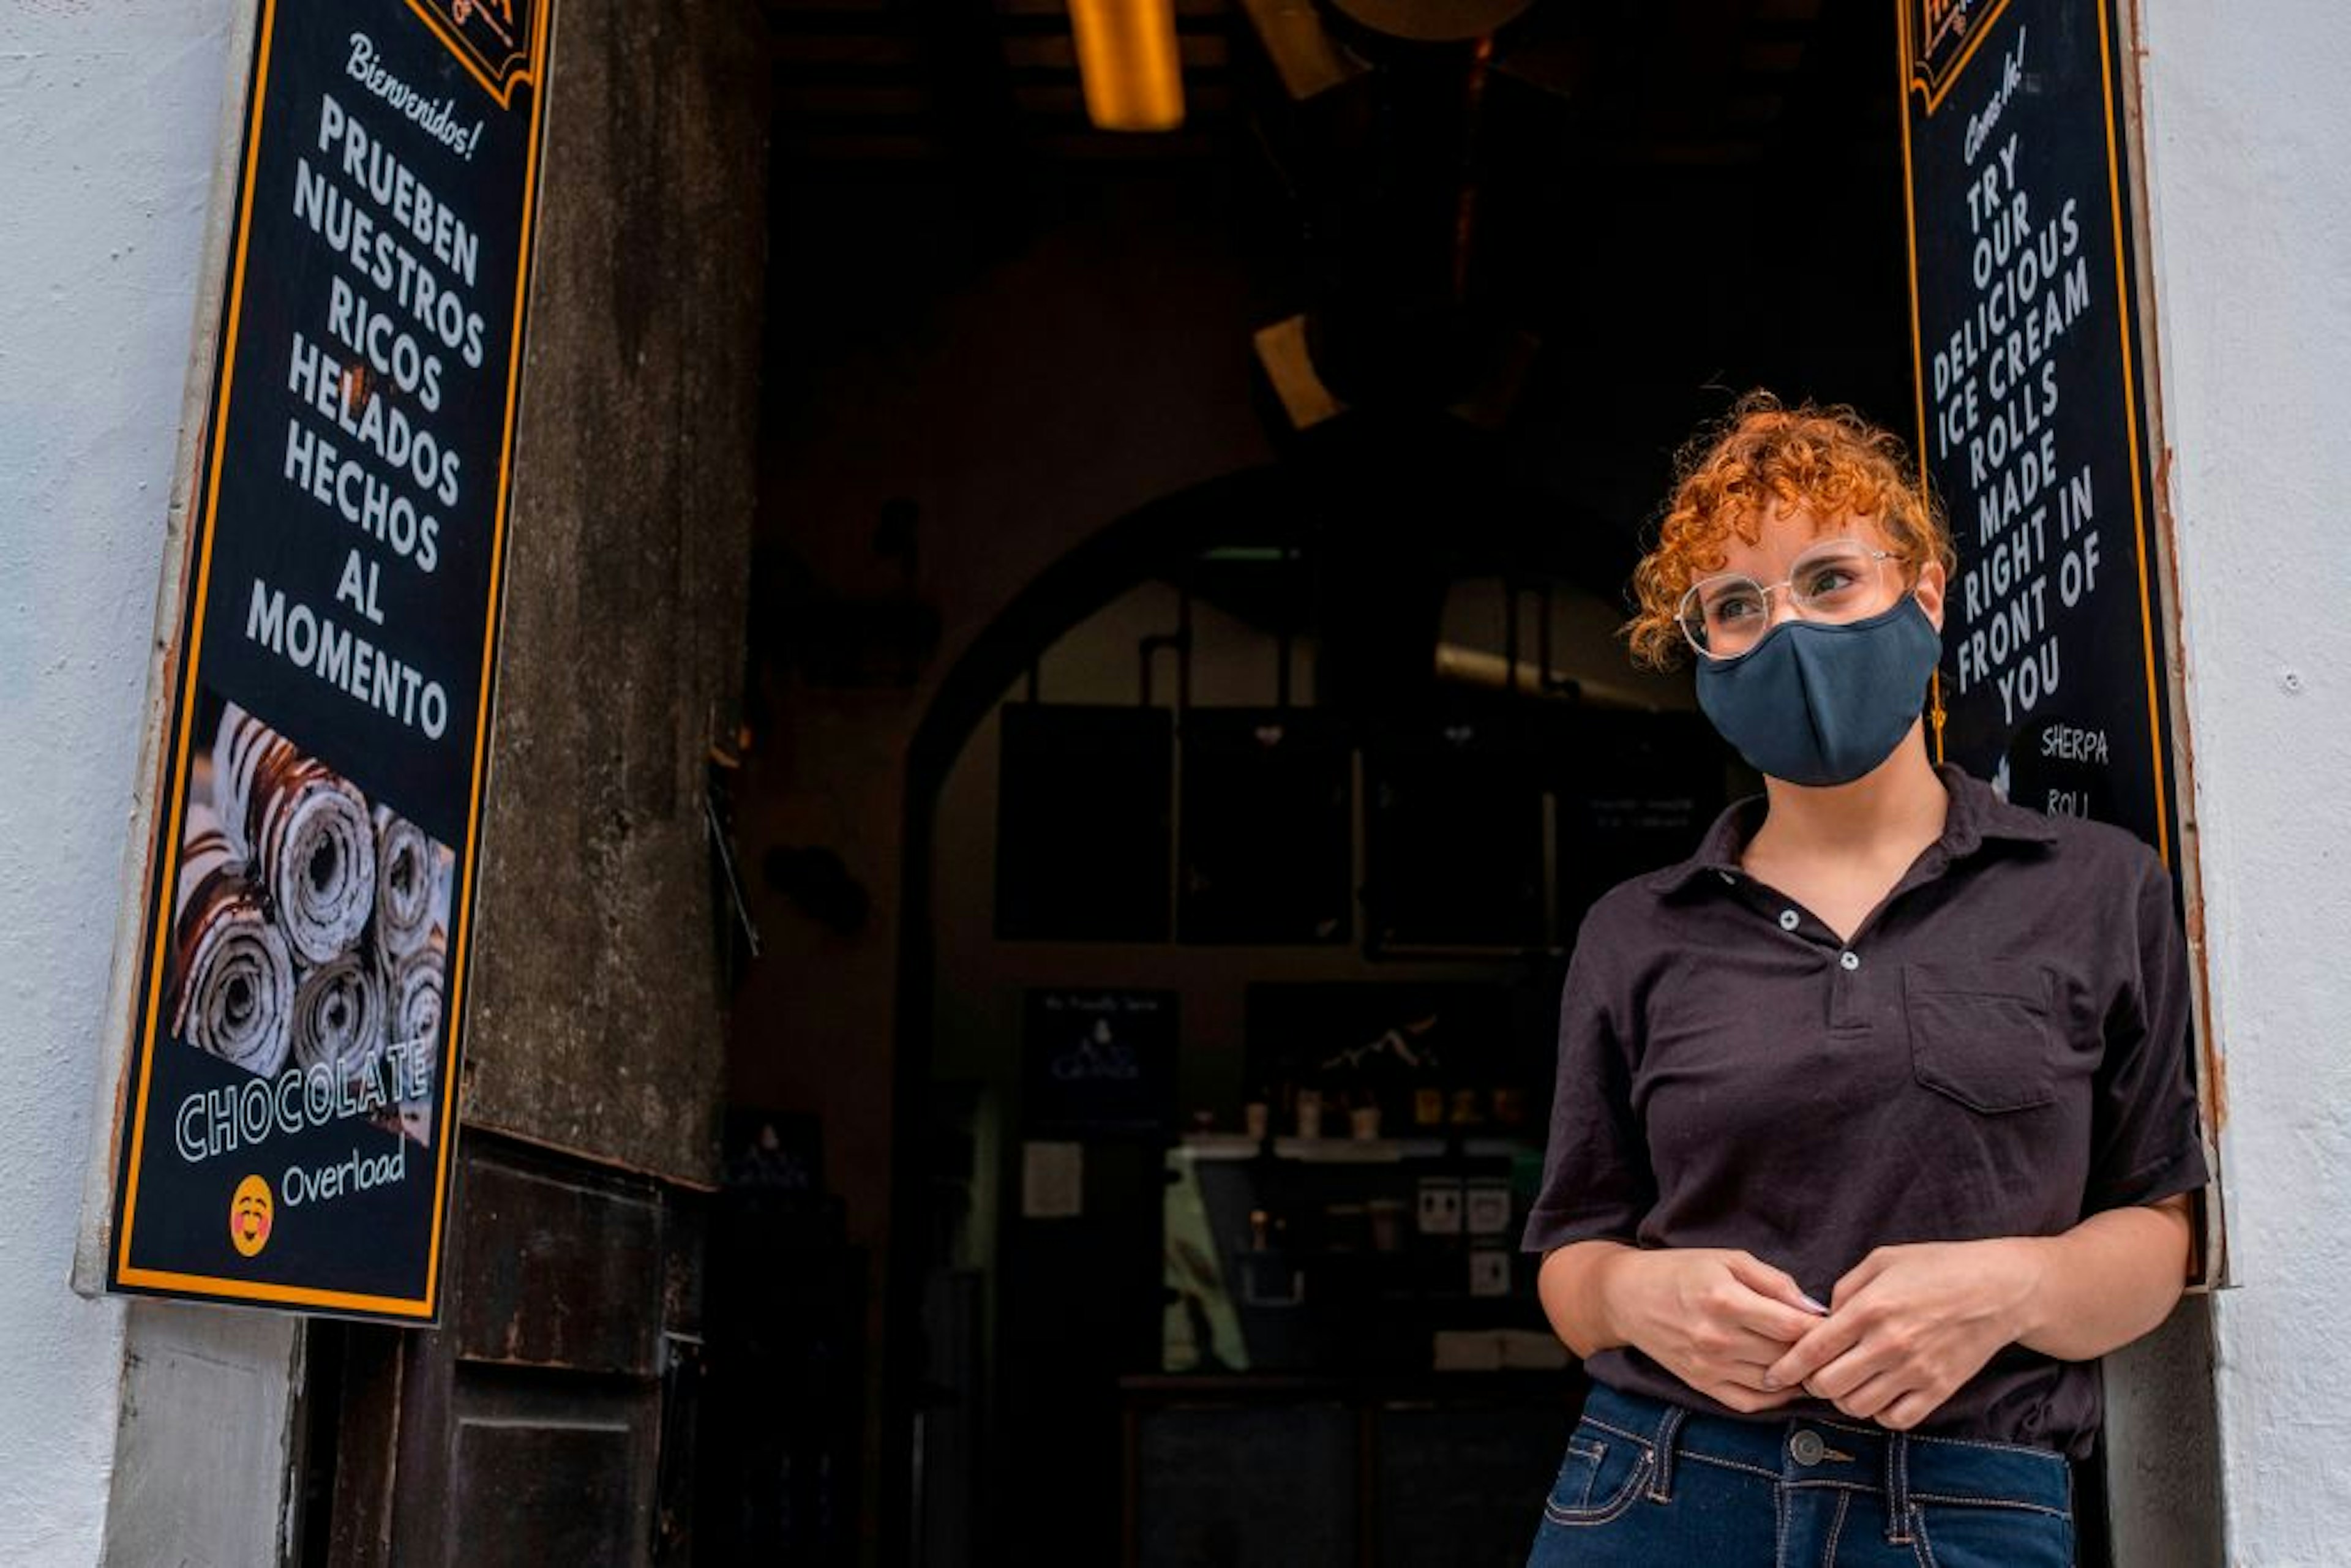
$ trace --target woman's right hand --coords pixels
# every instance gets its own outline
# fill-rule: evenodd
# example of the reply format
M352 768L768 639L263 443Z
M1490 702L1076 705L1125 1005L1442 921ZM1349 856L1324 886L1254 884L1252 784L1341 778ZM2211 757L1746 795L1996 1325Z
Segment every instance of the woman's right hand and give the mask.
M1738 1249L1623 1249L1604 1259L1597 1291L1614 1337L1641 1350L1692 1387L1736 1411L1753 1412L1774 1408L1803 1394L1802 1384L1777 1390L1764 1388L1761 1376L1829 1310L1807 1297L1791 1276Z

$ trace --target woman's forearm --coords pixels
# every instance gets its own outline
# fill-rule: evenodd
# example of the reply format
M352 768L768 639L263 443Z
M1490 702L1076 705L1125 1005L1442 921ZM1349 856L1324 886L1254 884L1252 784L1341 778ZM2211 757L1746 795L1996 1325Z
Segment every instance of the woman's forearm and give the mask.
M1604 1291L1604 1272L1615 1255L1637 1250L1624 1243L1602 1238L1572 1242L1543 1256L1538 1273L1538 1295L1547 1317L1559 1338L1580 1358L1625 1343L1610 1320Z
M2101 1211L2058 1236L2007 1239L2022 1249L2032 1273L2032 1284L2019 1309L2018 1343L2063 1360L2087 1360L2105 1354L2144 1335L2165 1320L2183 1290L2189 1238L2188 1199L2184 1195L2158 1204Z

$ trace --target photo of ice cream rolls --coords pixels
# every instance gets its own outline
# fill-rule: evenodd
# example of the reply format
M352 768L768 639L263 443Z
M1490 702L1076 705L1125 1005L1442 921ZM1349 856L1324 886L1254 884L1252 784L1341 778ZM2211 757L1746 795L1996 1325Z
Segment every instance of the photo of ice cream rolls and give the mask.
M415 1088L439 1071L454 852L385 803L371 804L358 787L235 703L224 703L211 745L191 763L166 980L171 1033L184 1043L257 1075L276 1075L292 1065L350 1084L370 1080L405 1086L380 1119L422 1139L430 1119ZM386 1052L403 1051L401 1072L386 1071Z

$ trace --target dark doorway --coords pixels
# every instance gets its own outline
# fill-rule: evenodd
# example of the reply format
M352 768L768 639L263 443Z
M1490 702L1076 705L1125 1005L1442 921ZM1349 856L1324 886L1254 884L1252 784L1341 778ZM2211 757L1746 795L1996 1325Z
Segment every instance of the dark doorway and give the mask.
M1727 758L1677 686L1594 667L1592 632L1614 612L1590 587L1512 557L1507 541L1537 503L1463 460L1482 446L1389 425L1372 445L1349 443L1181 492L1108 528L1033 582L947 675L909 755L899 1072L902 1210L896 1274L921 1314L896 1326L912 1355L909 1476L918 1479L914 1562L1027 1562L1418 1561L1437 1536L1480 1563L1520 1554L1580 1382L1549 1341L1515 1238L1548 1104L1550 1030L1567 937L1631 833L1661 859L1681 852L1724 798ZM1145 1006L1169 1015L1159 1030L1101 1029L1105 1051L1130 1040L1151 1093L1056 1081L1050 1003L1080 1019ZM1282 895L1237 928L1202 918L1224 834L1282 865ZM1283 773L1259 757L1250 778L1298 780L1251 796L1213 787L1238 730L1261 751L1300 747ZM1280 848L1246 824L1280 801L1293 826ZM1056 802L1059 838L1035 831L1029 799ZM1456 526L1433 534L1421 508L1442 497ZM1475 654L1518 672L1480 685ZM1042 883L1060 903L1006 895ZM1313 1133L1302 1099L1328 1093ZM1418 1210L1450 1201L1451 1227ZM1596 837L1595 811L1627 818ZM1364 1110L1385 1124L1351 1137Z
M1654 796L1698 812L1742 781L1708 737L1647 722L1689 709L1609 663L1605 631L1682 438L1749 387L1848 402L1896 431L1912 427L1894 8L1874 0L1719 0L1502 6L1481 67L1393 47L1341 4L1308 7L1339 39L1339 90L1310 89L1254 5L1178 6L1187 118L1176 133L1120 136L1086 122L1067 18L1058 8L768 6L778 89L768 413L777 476L762 530L778 663L834 692L919 694L901 737L888 1093L888 1210L873 1523L887 1562L1116 1560L1149 1508L1145 1456L1234 1448L1223 1427L1144 1427L1167 1402L1165 1260L1170 1141L1238 1127L1253 1095L1296 1121L1249 1063L1241 984L1213 1002L1168 966L1280 946L1301 977L1477 978L1541 998L1582 904L1613 879L1671 856L1688 822L1625 806ZM1025 992L1174 987L1179 1046L1159 1137L1032 1125L1020 1074ZM1331 1525L1364 1552L1400 1488L1367 1394L1320 1385L1294 1406L1300 1454L1344 1439L1365 1511ZM1445 168L1382 140L1381 129L1437 123L1474 78L1478 118ZM1054 785L999 801L1012 751L1053 772ZM1217 752L1224 739L1279 729L1283 763ZM953 820L959 771L977 768L989 810ZM1033 1178L1047 1207L1074 1180L1078 1217L1021 1214ZM989 942L1020 953L974 984L967 956ZM1352 1225L1364 1192L1319 1197ZM1225 833L1185 813L1222 799ZM1478 748L1467 782L1445 747Z

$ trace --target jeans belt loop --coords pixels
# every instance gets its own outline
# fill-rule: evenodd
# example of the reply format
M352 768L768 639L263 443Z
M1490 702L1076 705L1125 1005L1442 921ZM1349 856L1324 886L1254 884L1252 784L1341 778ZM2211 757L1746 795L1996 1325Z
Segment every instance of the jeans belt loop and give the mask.
M1654 1438L1655 1468L1648 1495L1651 1500L1660 1503L1669 1502L1673 1463L1680 1427L1689 1411L1677 1403L1668 1408L1659 1421Z
M1896 1431L1888 1434L1885 1442L1885 1490L1887 1516L1887 1541L1889 1544L1907 1545L1911 1543L1912 1505L1908 1491L1907 1464L1908 1440L1907 1432Z

